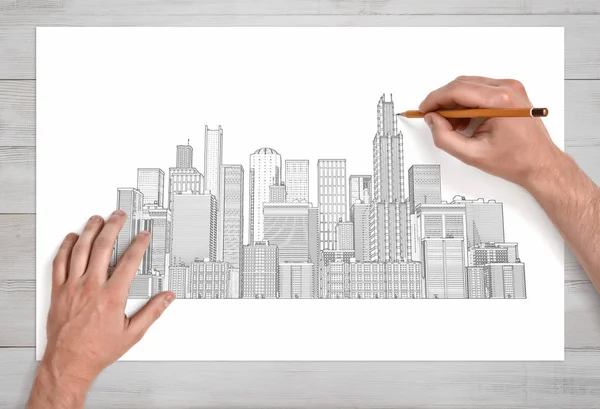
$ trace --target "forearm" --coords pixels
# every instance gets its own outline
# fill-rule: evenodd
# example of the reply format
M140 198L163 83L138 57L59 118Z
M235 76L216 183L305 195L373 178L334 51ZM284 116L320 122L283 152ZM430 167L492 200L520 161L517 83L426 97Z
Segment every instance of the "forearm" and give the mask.
M55 408L64 409L82 408L84 407L89 385L59 373L42 361L38 369L29 400L27 405L27 409Z
M600 293L600 190L576 164L572 158L557 149L553 154L553 158L541 166L539 172L528 181L524 186L540 204L559 231L572 251L578 259L594 284L596 288Z

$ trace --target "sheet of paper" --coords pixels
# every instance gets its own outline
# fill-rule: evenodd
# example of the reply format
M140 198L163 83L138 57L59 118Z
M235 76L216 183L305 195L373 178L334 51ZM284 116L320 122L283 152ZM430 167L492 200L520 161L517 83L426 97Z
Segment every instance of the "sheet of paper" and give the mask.
M123 360L563 360L564 339L563 241L537 203L520 187L470 167L437 149L423 120L396 119L394 113L415 108L430 91L463 74L518 79L524 83L534 105L549 107L550 115L544 121L555 143L564 147L563 28L39 28L37 40L37 357L44 352L46 317L50 299L51 263L60 242L69 231L78 231L92 214L107 216L118 207L129 213L129 222L115 244L114 261L122 254L133 234L142 229L152 230L153 243L132 285L126 312L133 313L154 293L170 288L179 297ZM449 47L444 39L467 39L468 46Z

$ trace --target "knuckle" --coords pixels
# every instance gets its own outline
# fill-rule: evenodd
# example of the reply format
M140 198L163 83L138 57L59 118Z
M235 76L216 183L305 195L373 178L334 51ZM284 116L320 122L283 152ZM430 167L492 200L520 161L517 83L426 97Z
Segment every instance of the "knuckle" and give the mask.
M113 243L107 237L103 235L99 235L95 242L95 247L101 248L103 249L111 247L112 248L113 247Z
M461 75L457 77L456 77L455 81L465 81L469 78L467 76Z
M83 255L87 253L88 251L87 247L82 243L78 242L78 244L74 246L73 250L72 252L75 257Z
M161 310L157 308L153 310L152 315L153 321L155 321L159 319L160 318L162 314L162 310Z
M506 83L510 88L516 89L514 90L524 91L525 89L524 85L519 81L514 79L508 79L507 78Z
M498 94L498 98L501 102L506 103L510 102L512 100L512 96L511 95L508 91L504 90L499 90Z

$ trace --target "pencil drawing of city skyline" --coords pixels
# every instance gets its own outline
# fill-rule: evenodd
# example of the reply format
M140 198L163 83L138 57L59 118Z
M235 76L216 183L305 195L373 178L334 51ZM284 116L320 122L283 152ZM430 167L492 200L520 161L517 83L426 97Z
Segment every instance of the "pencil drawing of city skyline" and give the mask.
M315 163L307 159L284 158L274 147L259 147L249 154L249 166L223 163L224 131L220 125L214 130L205 125L202 173L194 167L194 149L189 143L175 146L175 166L168 169L168 175L160 168L137 168L137 187L117 188L117 208L127 212L128 220L116 239L111 266L113 267L137 233L144 229L151 233L151 242L130 288L129 298L148 298L164 290L173 291L179 299L219 299L240 298L265 299L526 299L525 264L519 259L518 244L505 239L503 204L492 199L468 198L456 194L450 201L442 199L441 168L439 164L414 164L407 170L408 180L406 185L402 131L398 129L393 100L382 95L377 104L377 127L372 143L373 174L347 174L347 162L354 158L325 158L316 160L316 180L309 180L310 169ZM317 203L309 201L311 183L316 183ZM244 216L244 194L248 194L248 221Z

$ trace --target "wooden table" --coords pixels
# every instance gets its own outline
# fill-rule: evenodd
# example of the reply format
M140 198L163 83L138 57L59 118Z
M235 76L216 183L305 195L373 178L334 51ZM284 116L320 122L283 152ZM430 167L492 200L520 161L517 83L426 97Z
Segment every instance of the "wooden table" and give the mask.
M595 0L443 0L418 1L366 0L219 0L195 1L147 0L138 2L119 0L0 0L0 407L24 407L34 374L35 242L35 26L470 26L565 26L566 149L596 183L600 183L600 3ZM567 251L565 265L565 362L551 363L536 362L474 363L465 362L387 363L328 363L324 362L220 363L184 362L174 363L117 363L100 376L89 394L88 407L186 407L242 406L261 407L462 407L591 407L600 407L600 298L573 255Z

